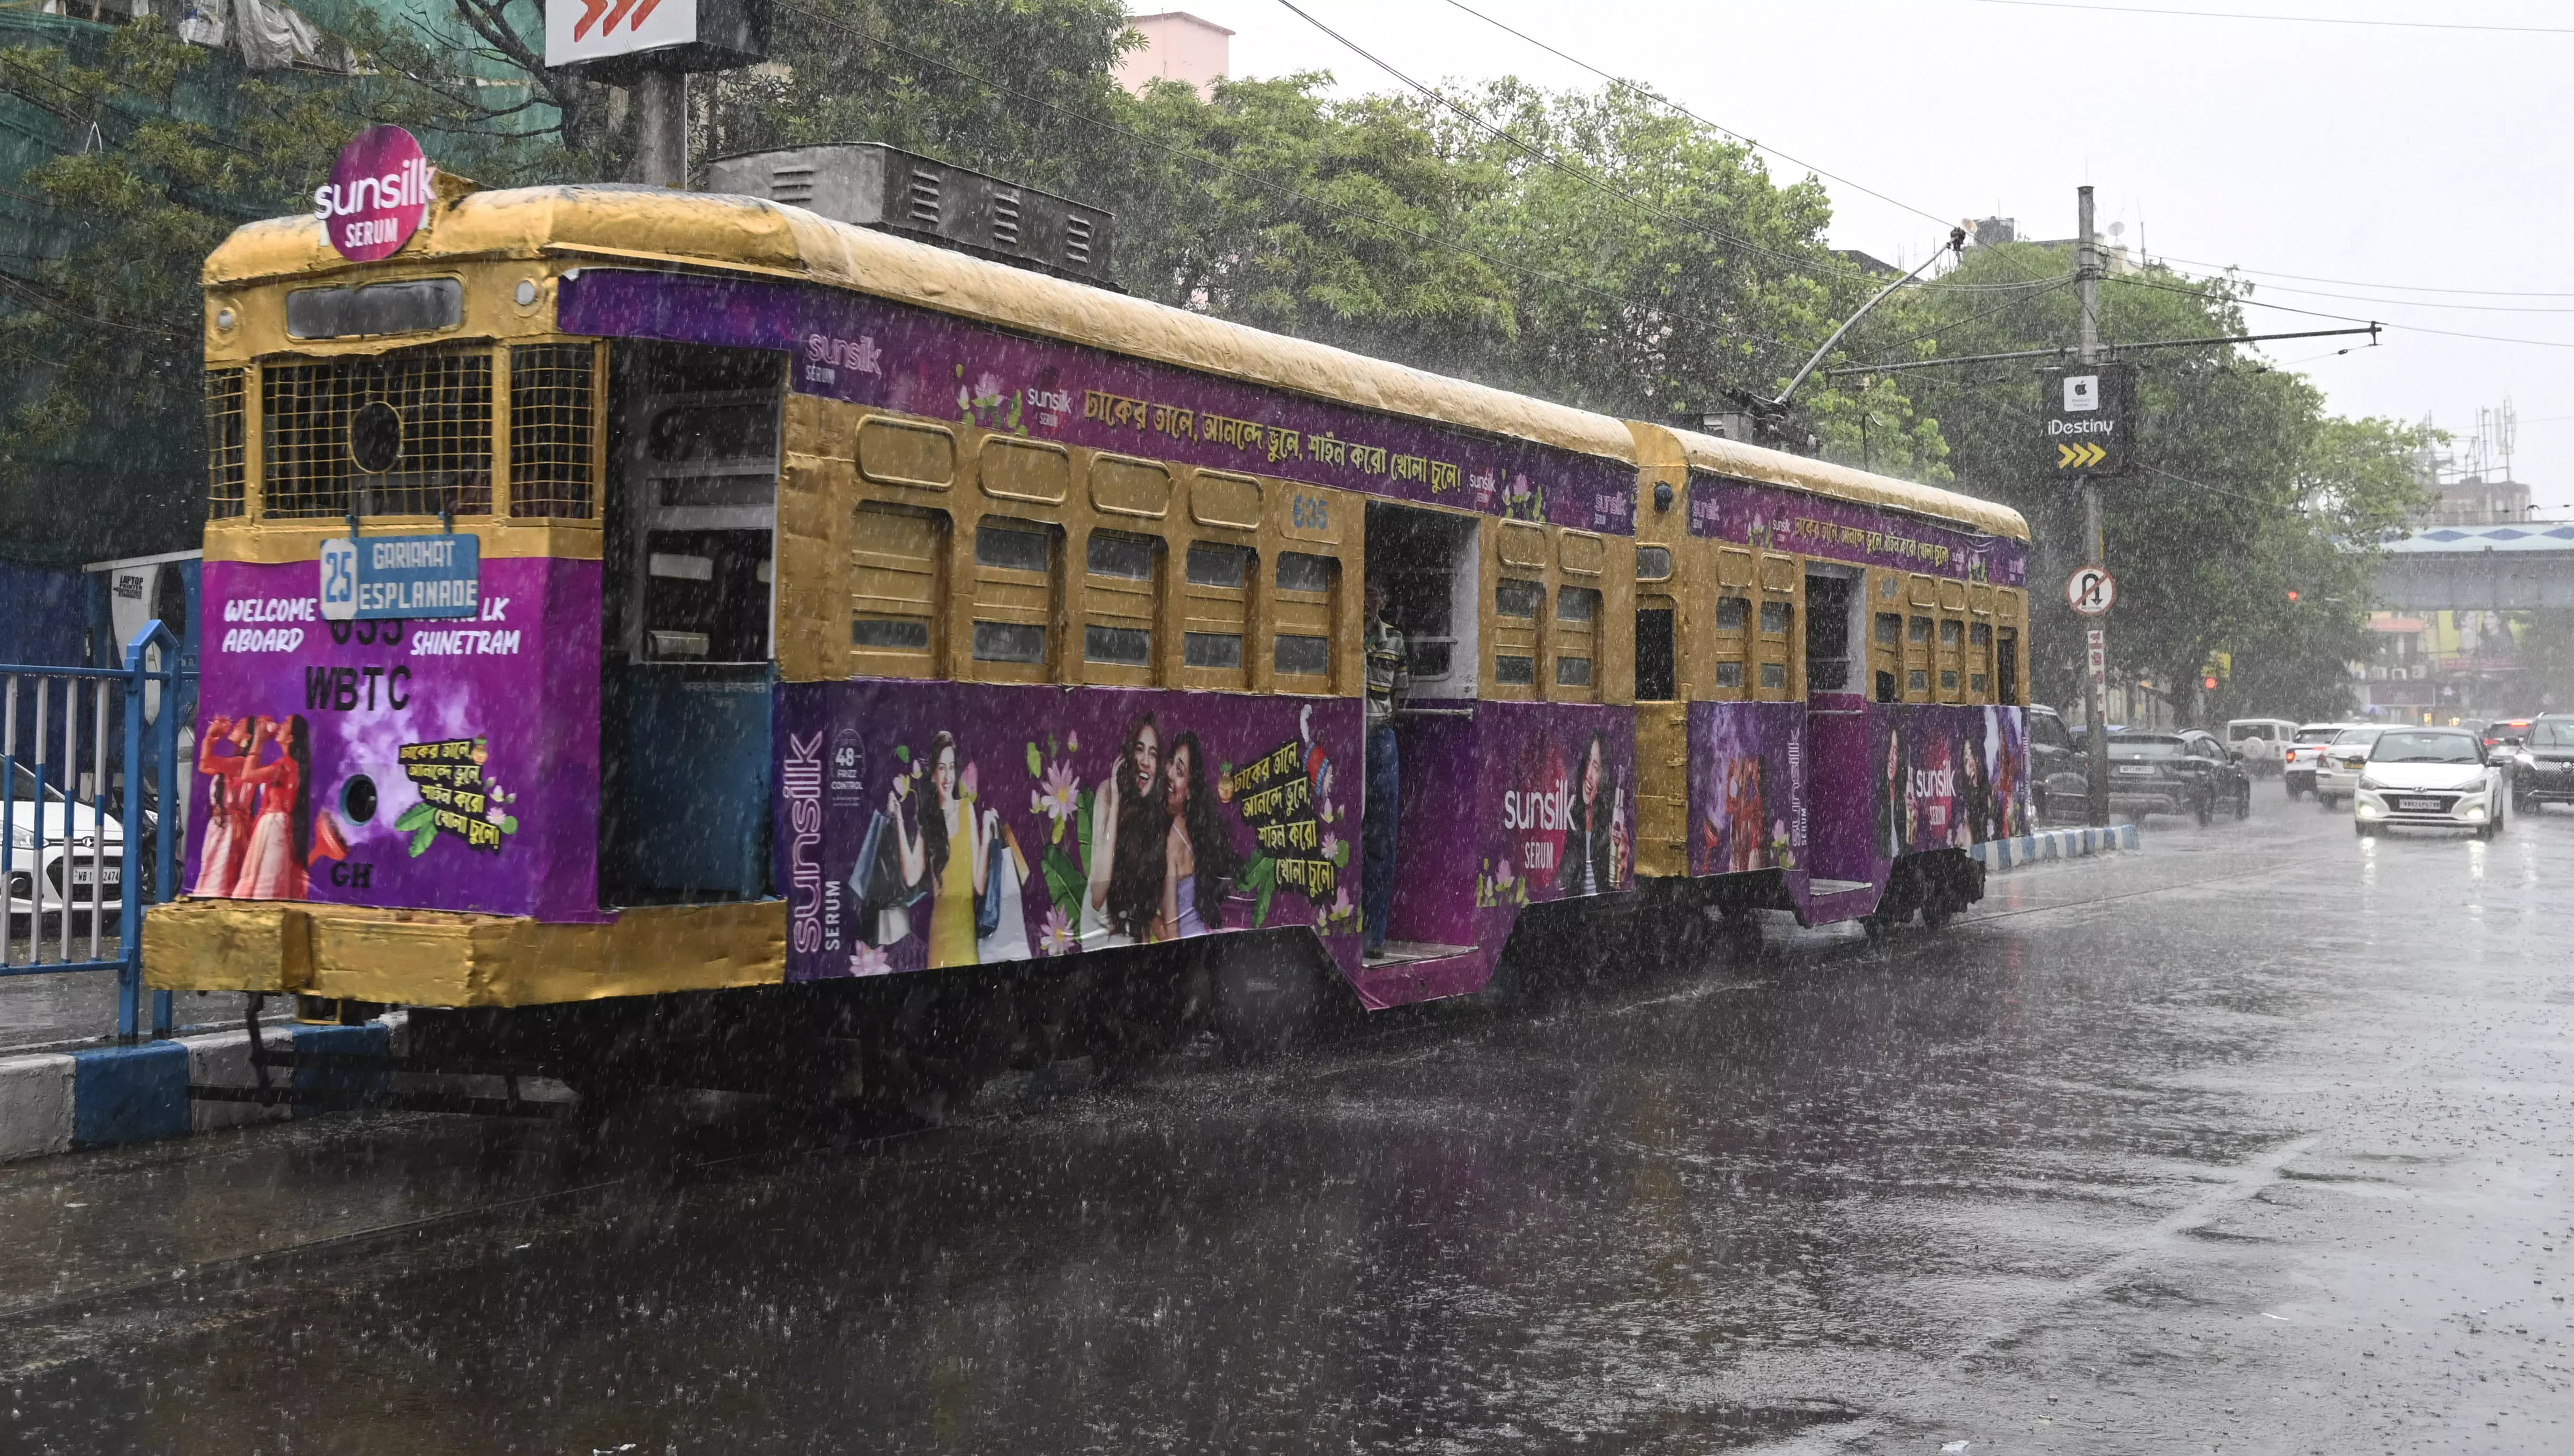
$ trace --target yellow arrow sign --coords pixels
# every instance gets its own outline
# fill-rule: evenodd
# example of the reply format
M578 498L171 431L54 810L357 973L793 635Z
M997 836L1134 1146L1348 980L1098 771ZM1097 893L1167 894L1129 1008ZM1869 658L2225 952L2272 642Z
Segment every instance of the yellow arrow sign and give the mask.
M2104 460L2107 452L2105 448L2095 443L2080 442L2076 443L2059 443L2059 468L2068 469L2096 466Z

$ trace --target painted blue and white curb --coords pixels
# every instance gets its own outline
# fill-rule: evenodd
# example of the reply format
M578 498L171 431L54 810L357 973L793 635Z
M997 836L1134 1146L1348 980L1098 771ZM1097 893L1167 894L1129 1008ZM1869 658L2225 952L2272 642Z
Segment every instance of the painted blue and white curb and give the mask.
M0 1161L74 1150L160 1139L313 1113L315 1109L244 1101L191 1100L189 1086L256 1087L244 1030L236 1029L127 1047L99 1047L67 1053L0 1057ZM275 1055L294 1051L398 1056L405 1019L400 1014L356 1027L269 1024L262 1028L263 1047ZM271 1067L270 1085L309 1087L356 1086L374 1073Z
M2086 827L2040 831L2024 836L1972 845L1967 853L1994 871L2038 862L2070 859L2116 851L2135 851L2141 848L2140 830L2132 823L2099 828Z

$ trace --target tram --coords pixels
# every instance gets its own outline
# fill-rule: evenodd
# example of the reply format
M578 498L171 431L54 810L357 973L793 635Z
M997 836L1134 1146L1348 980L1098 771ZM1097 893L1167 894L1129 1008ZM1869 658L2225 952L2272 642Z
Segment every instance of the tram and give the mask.
M791 1026L808 1052L968 984L1142 1011L1133 993L1232 946L1310 965L1327 996L1373 1011L1485 990L1522 923L1572 902L1678 903L1688 915L1784 907L1804 922L1940 920L1982 893L1971 844L2026 832L2024 521L1991 502L1653 422L1621 420L1242 327L767 198L583 186L486 191L443 177L418 234L378 261L352 261L311 217L244 226L205 265L208 467L200 703L185 897L148 918L146 972L155 988L290 994L319 1017L409 1006L416 1028L633 1066L639 1028L689 1028L706 1044ZM1408 642L1396 848L1384 953L1364 955L1364 595L1375 584ZM1258 976L1149 1002L1185 1019L1221 989Z

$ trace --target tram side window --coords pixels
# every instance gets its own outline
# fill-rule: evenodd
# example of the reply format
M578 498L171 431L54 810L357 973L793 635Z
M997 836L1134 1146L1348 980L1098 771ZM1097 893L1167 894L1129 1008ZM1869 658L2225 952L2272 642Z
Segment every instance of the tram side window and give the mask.
M1088 534L1086 548L1084 659L1093 682L1145 685L1152 681L1154 623L1158 614L1162 544L1157 538L1095 529Z
M851 640L854 672L864 675L928 677L937 675L936 650L945 597L943 582L950 525L948 514L870 502L857 508L851 584Z
M1572 700L1588 700L1593 697L1595 663L1602 595L1598 589L1567 586L1557 591L1555 681L1558 688L1570 690L1557 695Z
M978 679L1003 681L1044 681L1051 658L1049 632L1055 598L1056 529L1039 522L988 516L977 526L975 544L976 580L972 627L972 651Z
M2003 705L2020 706L2018 651L2018 635L2015 629L2004 628L1997 633L1997 683L1996 700Z
M1964 623L1952 617L1944 617L1938 621L1938 680L1940 701L1953 703L1959 700L1962 682L1960 659L1963 647Z
M1905 700L1909 702L1926 702L1931 699L1931 645L1935 628L1933 618L1926 614L1916 614L1909 617L1907 633Z
M1747 597L1728 595L1719 597L1716 616L1717 644L1716 685L1721 694L1740 695L1746 683L1751 602Z
M1974 622L1969 629L1969 649L1968 659L1970 700L1979 703L1990 702L1993 629L1989 622Z
M1872 637L1872 653L1874 700L1881 703L1896 703L1901 697L1899 681L1905 626L1904 615L1899 612L1880 612L1875 615Z
M1282 692L1327 693L1332 690L1333 666L1332 636L1340 584L1340 562L1332 557L1302 552L1281 551L1275 571L1273 668L1275 687Z
M1794 623L1795 611L1793 603L1785 600L1765 600L1759 605L1760 635L1764 649L1759 667L1758 685L1762 691L1784 693L1790 690L1791 674L1784 653Z
M1538 623L1545 607L1546 587L1539 581L1504 577L1495 582L1495 682L1505 687L1533 687L1536 682Z
M1183 627L1183 680L1188 687L1240 688L1248 685L1244 639L1248 632L1250 590L1257 560L1251 548L1225 542L1201 541L1191 544L1186 557Z

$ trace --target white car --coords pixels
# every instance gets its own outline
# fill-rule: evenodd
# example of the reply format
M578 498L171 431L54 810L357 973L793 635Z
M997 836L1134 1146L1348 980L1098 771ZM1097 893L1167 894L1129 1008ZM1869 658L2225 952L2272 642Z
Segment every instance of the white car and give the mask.
M2251 774L2262 776L2282 769L2285 751L2301 726L2288 720L2272 719L2239 719L2227 721L2222 734L2228 753Z
M2343 730L2357 725L2345 722L2304 724L2298 727L2290 741L2283 745L2280 762L2285 789L2290 800L2315 792L2317 771L2324 747Z
M2488 840L2504 828L2510 778L2508 766L2492 763L2476 736L2460 728L2386 728L2375 738L2353 790L2355 832L2364 839L2389 826L2467 829Z
M73 800L51 784L40 785L26 764L11 765L6 812L9 844L5 863L7 911L12 918L54 915L68 909L85 918L94 907L104 916L122 911L124 843L120 822L91 805Z
M2344 728L2324 747L2315 771L2312 788L2320 807L2328 810L2351 799L2372 745L2386 729L2376 725L2359 725Z

